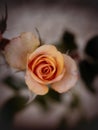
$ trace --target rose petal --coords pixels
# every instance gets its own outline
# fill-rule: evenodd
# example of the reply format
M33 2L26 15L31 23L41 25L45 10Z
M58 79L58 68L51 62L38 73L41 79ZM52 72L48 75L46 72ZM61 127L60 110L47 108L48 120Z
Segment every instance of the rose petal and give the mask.
M34 73L32 73L33 71L36 71L36 74L39 73L38 71L41 71L41 68L45 67L47 65L43 63L40 62L46 61L48 63L49 62L49 64L47 64L49 67L51 63L52 66L54 70L52 71L52 73L50 72L50 73L46 75L47 78L51 77L52 74L55 73L56 70L56 63L55 61L54 58L48 55L42 55L36 58L33 63L31 67L30 65L28 66L29 71L31 71L31 74L34 79L36 79L40 83L46 84L47 81L45 80L42 81L43 78L42 78L42 75L39 74L39 76L36 76ZM38 66L37 71L36 71L36 66ZM40 65L38 66L38 64ZM40 77L40 80L39 77ZM44 57L44 58L43 58ZM28 61L29 62L29 61ZM51 73L51 74L50 73Z
M41 54L43 54L51 56L54 58L55 58L57 65L57 76L61 74L63 70L64 64L64 58L62 54L57 50L55 46L51 45L42 45L44 46L40 46L40 47L35 50L37 51L35 51L29 56L28 61L32 61L33 58Z
M37 82L33 79L28 71L27 72L25 78L26 83L30 90L34 93L38 95L44 95L48 92L49 88L46 86Z
M68 91L68 90L74 86L78 78L78 73L76 64L74 60L70 57L66 55L64 55L65 63L66 70L64 75L62 79L59 81L55 83L54 83L51 85L52 89L53 89L58 92L61 93Z
M40 44L39 40L32 34L34 33L29 32L25 32L23 33L18 37L15 38L11 40L9 44L5 47L5 56L7 61L11 66L16 68L22 70L26 68L27 56L27 54L33 52Z

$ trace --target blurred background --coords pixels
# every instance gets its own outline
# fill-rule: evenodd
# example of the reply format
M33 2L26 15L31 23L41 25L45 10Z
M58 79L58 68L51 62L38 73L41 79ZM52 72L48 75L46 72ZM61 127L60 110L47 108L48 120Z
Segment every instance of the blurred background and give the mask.
M96 0L49 0L5 0L1 0L0 5L0 16L1 20L5 12L5 3L7 3L8 11L7 28L3 34L4 38L10 39L17 36L22 32L31 31L38 35L35 28L37 28L39 31L41 39L47 44L54 44L61 52L66 53L68 52L70 56L74 58L77 64L79 71L79 79L77 83L71 90L66 93L62 94L57 93L52 90L48 91L50 92L44 96L37 96L30 104L26 104L26 101L29 99L30 93L24 81L24 74L21 72L17 72L6 64L3 54L0 51L0 130L19 130L48 129L77 130L98 130L98 1ZM0 47L2 43L0 40Z

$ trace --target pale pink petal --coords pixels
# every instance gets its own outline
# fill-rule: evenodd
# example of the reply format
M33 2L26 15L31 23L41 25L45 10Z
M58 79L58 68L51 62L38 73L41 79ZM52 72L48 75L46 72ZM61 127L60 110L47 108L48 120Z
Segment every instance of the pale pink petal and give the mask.
M25 80L28 87L32 92L38 95L44 95L48 92L49 88L45 85L41 84L37 82L33 79L28 71L26 73Z
M29 32L25 32L23 33L19 36L15 38L13 38L5 48L5 55L6 59L10 66L11 66L18 69L22 70L26 68L27 56L27 54L33 52L40 44L39 40L32 34L34 33Z
M59 81L55 83L54 83L51 85L52 89L53 89L58 92L61 93L68 91L70 89L75 86L75 84L78 78L78 72L77 67L75 62L72 58L67 55L64 55L65 62L65 66L66 70L64 75L62 79Z

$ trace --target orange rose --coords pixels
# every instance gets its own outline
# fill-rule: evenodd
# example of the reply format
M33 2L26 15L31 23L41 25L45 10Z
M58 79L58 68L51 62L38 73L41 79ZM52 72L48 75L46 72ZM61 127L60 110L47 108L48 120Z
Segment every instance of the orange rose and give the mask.
M43 95L47 93L49 89L48 85L51 85L51 88L60 93L66 92L68 90L74 86L77 80L78 76L77 71L77 67L75 62L72 58L67 55L63 54L57 50L55 46L51 45L43 45L35 50L34 52L29 54L28 57L27 62L27 66L25 79L26 83L30 90L36 94L41 95Z

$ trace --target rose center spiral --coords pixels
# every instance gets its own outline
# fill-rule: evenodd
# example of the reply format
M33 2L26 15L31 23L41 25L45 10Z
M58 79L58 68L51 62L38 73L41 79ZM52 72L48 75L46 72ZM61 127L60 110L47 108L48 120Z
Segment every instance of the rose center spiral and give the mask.
M57 70L56 66L56 62L54 58L48 55L40 55L38 56L33 59L32 60L29 64L30 65L28 65L33 74L38 78L42 80L48 81L54 78L55 78Z

